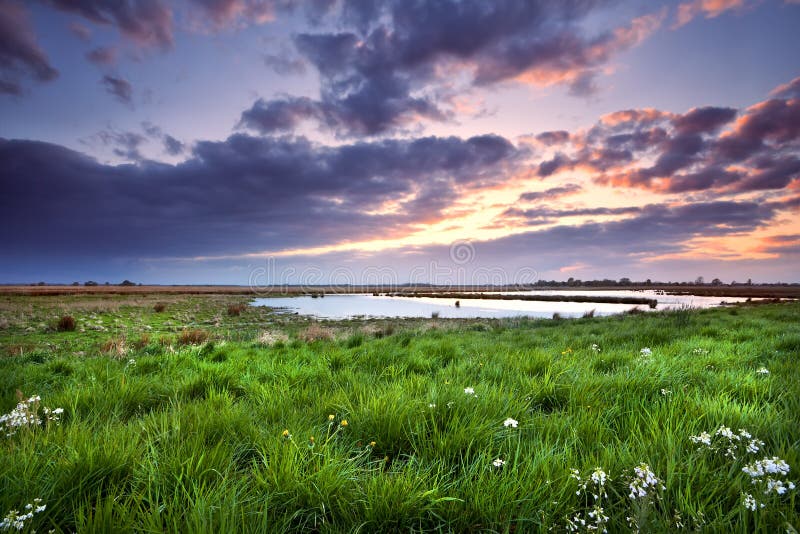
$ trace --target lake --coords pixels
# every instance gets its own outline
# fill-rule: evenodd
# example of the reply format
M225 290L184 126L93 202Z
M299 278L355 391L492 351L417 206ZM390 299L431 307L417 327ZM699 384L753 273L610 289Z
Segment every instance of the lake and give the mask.
M563 317L580 317L593 309L596 316L619 314L636 307L644 311L650 311L646 305L561 302L461 299L459 308L455 306L456 299L443 298L374 296L370 294L351 294L333 295L329 294L322 298L313 298L309 296L256 298L250 305L270 307L323 319L345 319L358 317L381 318L430 318L433 313L438 313L440 318L499 318L524 316L542 318L550 318L557 312ZM620 297L639 297L654 298L658 300L657 310L686 307L703 308L719 305L723 302L740 302L747 299L730 297L704 297L689 295L666 295L651 291L591 291L567 290L561 291L538 291L504 292L502 294L539 295L590 295Z

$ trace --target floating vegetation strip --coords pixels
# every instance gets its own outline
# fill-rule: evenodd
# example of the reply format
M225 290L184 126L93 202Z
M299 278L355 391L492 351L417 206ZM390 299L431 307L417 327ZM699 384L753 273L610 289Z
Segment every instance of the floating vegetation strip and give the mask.
M590 296L576 295L529 295L507 294L465 293L454 293L418 292L406 292L388 293L387 296L398 297L418 297L458 299L505 300L560 302L599 303L606 303L642 305L647 305L651 308L657 307L657 300L643 297L618 297L594 295Z

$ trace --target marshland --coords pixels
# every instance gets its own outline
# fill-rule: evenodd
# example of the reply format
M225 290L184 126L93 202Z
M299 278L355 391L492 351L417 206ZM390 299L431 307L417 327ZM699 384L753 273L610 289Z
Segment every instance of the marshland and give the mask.
M664 532L677 530L772 532L794 528L799 517L796 490L800 436L800 377L795 364L800 348L800 305L797 301L569 319L370 319L322 320L252 305L243 295L98 295L41 296L7 295L0 298L0 412L6 415L0 443L0 507L9 525L23 515L23 529L62 532L224 532L303 531L331 532L444 531L528 532L586 530Z

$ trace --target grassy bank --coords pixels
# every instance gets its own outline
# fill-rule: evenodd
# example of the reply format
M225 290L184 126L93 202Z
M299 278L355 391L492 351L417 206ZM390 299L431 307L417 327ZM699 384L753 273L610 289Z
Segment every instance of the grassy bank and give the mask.
M610 531L698 529L711 532L783 531L800 527L800 501L788 486L800 469L800 303L559 321L541 320L340 321L320 324L263 309L239 308L242 296L144 296L2 297L0 309L0 414L9 414L17 403L16 390L41 397L38 410L64 408L46 424L16 427L15 435L0 437L0 514L33 504L25 528L55 532L474 531L528 532L599 526ZM776 456L792 470L784 476L782 463L752 464ZM74 318L74 330L61 324L66 314ZM753 477L759 466L777 472Z

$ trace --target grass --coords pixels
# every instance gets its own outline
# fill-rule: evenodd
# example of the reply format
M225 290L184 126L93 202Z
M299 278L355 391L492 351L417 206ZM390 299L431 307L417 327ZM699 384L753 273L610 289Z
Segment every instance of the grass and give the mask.
M1 297L0 310L8 326L0 331L0 413L9 413L17 403L16 390L40 395L43 406L64 408L61 422L0 439L0 515L40 498L47 508L33 517L29 526L40 532L262 532L266 531L365 532L511 532L564 531L577 513L585 517L595 501L578 490L570 470L578 469L584 478L599 466L610 476L602 502L609 532L630 531L629 516L646 532L670 532L680 524L710 532L774 532L800 527L800 504L795 493L765 498L766 507L753 513L742 506L742 492L754 492L741 467L754 460L778 455L791 466L790 481L800 469L799 303L563 320L316 321L250 308L229 316L227 307L241 302L241 296L175 296L164 311L154 312L155 298L115 296ZM745 429L765 442L759 454L732 459L697 446L689 437L724 426ZM644 461L666 487L640 502L628 498L632 469ZM46 326L69 310L77 330L60 332ZM502 425L509 416L520 423L516 428Z

